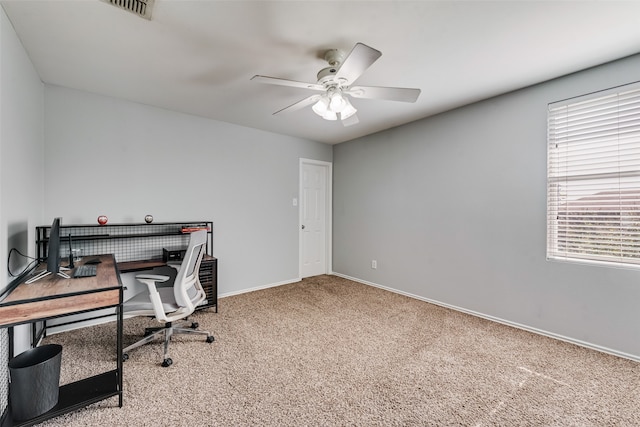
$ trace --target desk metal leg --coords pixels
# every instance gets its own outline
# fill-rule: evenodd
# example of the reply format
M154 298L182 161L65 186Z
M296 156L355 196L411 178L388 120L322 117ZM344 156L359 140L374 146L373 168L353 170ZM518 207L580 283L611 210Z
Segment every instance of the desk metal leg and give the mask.
M118 380L119 402L119 407L123 407L123 311L122 300L123 296L121 290L120 299L121 297L121 302L117 309L117 362Z

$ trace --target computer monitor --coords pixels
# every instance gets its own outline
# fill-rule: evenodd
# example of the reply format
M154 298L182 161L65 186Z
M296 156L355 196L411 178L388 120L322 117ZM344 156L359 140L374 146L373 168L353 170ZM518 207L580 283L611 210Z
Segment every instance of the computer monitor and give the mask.
M32 278L26 281L26 283L32 283L51 274L56 274L65 278L69 278L71 277L62 271L60 266L61 262L60 250L61 246L60 231L61 218L58 217L54 219L50 229L47 248L47 266L46 270L38 274Z

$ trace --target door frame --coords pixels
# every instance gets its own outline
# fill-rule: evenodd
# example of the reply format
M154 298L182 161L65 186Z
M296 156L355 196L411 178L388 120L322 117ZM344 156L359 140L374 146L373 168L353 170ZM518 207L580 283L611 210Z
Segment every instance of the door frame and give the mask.
M308 165L323 166L326 170L326 174L325 226L325 274L333 274L332 265L332 185L333 181L332 176L332 163L324 161L303 158L299 158L299 165L298 213L299 257L299 268L298 279L302 280L302 271L303 253L302 248L303 244L302 239L302 228L303 178L303 166Z

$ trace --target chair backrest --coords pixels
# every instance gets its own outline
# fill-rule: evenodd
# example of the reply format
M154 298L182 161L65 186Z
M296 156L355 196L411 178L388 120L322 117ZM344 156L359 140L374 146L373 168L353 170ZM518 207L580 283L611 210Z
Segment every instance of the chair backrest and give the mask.
M207 241L207 230L200 230L191 233L188 247L185 253L185 256L177 273L174 285L174 294L176 301L180 307L185 307L193 310L196 304L203 300L205 296L199 280L199 270L202 259L205 253L205 248Z

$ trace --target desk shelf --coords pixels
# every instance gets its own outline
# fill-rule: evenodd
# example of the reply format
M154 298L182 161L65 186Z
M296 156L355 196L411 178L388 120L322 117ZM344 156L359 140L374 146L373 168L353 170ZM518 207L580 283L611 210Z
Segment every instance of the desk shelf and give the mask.
M141 238L161 237L168 236L182 236L188 233L176 231L178 232L165 232L151 233L129 234L111 234L105 233L101 234L79 235L72 235L72 241L98 240L103 239L107 240L116 239ZM61 227L61 238L63 239L69 235L63 232L70 228L68 227ZM44 238L40 243L48 242L48 238Z
M159 258L163 256L162 248L187 247L189 238L189 232L199 228L208 230L206 253L211 255L212 247L212 221L185 221L177 222L114 224L105 224L67 225L62 223L60 229L60 235L63 242L61 246L61 257L69 257L69 245L65 244L69 235L73 249L82 249L82 256L88 256L106 253L114 254L117 263ZM41 260L46 258L50 230L51 226L37 226L36 231L36 257Z
M18 421L8 420L7 427L12 426L31 426L42 422L48 419L62 415L114 396L119 396L120 392L118 389L118 370L113 370L61 386L59 390L59 397L57 405L47 412L37 417L27 420L22 420Z

